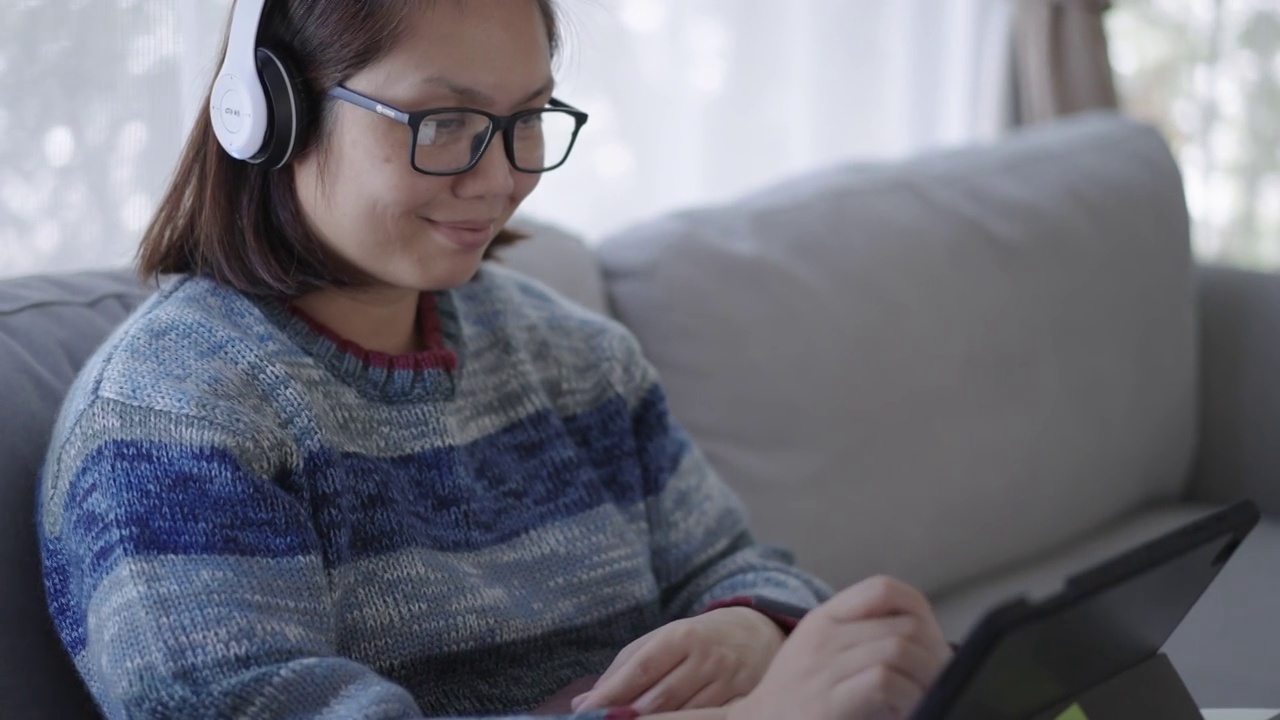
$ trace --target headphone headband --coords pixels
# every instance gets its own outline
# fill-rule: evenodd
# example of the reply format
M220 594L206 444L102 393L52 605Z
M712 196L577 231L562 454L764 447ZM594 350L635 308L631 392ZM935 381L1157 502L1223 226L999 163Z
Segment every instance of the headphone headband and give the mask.
M255 69L256 59L257 37L266 0L235 0L230 29L228 46L224 66L233 64L238 68Z

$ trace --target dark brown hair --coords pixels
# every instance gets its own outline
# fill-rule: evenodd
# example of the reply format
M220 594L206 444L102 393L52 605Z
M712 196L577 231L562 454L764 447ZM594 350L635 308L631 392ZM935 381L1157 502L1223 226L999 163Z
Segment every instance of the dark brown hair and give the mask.
M139 274L146 280L166 274L193 274L207 276L248 294L293 297L323 288L366 284L370 279L328 250L308 225L300 207L292 172L287 166L278 171L233 159L219 146L207 111L198 116L166 193L141 242L137 258ZM332 103L326 92L393 50L405 29L404 17L410 10L436 0L268 0L258 37L259 44L287 55L296 73L309 128L304 131L297 156L323 151ZM543 14L553 55L558 51L559 31L552 0L535 0ZM491 245L489 253L522 237L504 228Z

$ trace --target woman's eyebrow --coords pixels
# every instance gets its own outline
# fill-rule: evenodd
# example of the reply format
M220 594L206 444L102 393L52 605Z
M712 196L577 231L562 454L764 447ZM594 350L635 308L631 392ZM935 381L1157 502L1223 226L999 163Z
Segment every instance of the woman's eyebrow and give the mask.
M483 105L492 105L496 103L493 97L481 90L460 84L442 76L430 76L424 79L423 83L439 87L468 102ZM550 78L527 96L516 103L518 105L525 104L552 92L555 86L555 78Z

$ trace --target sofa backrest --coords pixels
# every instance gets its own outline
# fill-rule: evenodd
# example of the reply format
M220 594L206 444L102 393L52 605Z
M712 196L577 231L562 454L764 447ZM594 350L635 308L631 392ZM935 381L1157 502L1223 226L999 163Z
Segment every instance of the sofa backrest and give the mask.
M898 165L841 167L775 187L738 202L666 217L606 238L598 248L614 313L634 331L662 375L674 412L752 511L759 535L797 551L801 564L841 587L872 573L892 572L933 592L1042 553L1156 499L1177 496L1185 484L1196 437L1196 333L1188 223L1179 171L1157 132L1111 115L1094 115L1002 142Z
M0 718L96 718L96 711L56 636L45 604L34 520L36 479L60 405L79 368L117 325L149 293L127 272L110 272L28 278L0 282L0 577L0 678Z

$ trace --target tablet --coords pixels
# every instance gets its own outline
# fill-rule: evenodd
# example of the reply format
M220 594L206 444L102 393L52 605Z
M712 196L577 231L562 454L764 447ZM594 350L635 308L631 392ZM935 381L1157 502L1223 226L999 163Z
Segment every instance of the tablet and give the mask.
M1042 602L1019 598L989 612L973 629L910 720L1026 720L1079 697L1083 693L1155 656L1258 521L1259 509L1246 500L1204 517L1068 579L1061 590Z

